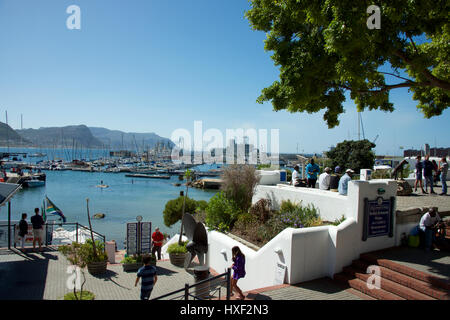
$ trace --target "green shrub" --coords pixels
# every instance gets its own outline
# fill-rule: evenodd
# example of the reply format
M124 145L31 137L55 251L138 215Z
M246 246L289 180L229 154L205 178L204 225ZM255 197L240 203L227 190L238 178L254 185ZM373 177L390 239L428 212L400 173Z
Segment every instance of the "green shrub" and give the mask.
M335 219L335 220L332 224L336 226L340 225L344 220L345 222L346 217L345 219L345 215L342 215L342 217L338 219Z
M182 219L182 211L184 198L185 197L181 196L176 199L170 200L166 203L165 208L163 212L164 224L168 227L170 227ZM197 201L186 196L185 208L185 212L193 214L196 210L197 206ZM203 203L200 205L204 205Z
M97 257L94 256L93 245L93 244L91 239L87 239L85 243L81 244L80 253L82 257L82 258L86 263L107 261L108 257L104 249L104 243L100 242L99 240L95 240L96 249L97 255Z
M77 291L77 297L74 296L76 295L72 292L68 293L64 295L64 300L93 300L95 299L95 295L91 292L87 291L82 291L81 298L80 295L80 291Z
M249 165L231 165L226 167L221 178L223 182L221 188L226 198L233 201L241 211L246 212L251 207L252 199L255 189L260 179L260 177L253 166Z
M182 243L180 246L177 241L176 243L169 244L167 251L169 254L172 253L176 254L179 253L187 253L187 247L186 249L187 242L182 242Z
M235 203L231 200L226 198L223 192L219 192L211 198L206 209L206 217L205 222L208 228L215 230L224 231L228 231L233 225L239 215L240 211Z

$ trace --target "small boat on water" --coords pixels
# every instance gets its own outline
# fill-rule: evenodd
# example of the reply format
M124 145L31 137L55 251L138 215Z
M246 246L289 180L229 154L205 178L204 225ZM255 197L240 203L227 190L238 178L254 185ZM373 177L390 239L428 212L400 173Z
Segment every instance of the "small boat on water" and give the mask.
M35 177L34 177L30 179L25 181L26 186L30 188L36 187L40 187L45 185L45 181L39 179Z
M128 177L139 178L159 179L170 179L170 176L168 175L157 175L139 174L127 174L124 176Z

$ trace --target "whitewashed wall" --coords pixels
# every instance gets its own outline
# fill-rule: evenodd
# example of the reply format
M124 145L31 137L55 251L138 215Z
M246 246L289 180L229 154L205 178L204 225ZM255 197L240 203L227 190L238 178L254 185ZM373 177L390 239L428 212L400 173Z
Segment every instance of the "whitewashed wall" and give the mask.
M293 202L303 200L303 204L312 203L321 210L321 216L328 220L341 217L343 213L341 208L336 210L337 206L345 206L346 220L338 226L329 226L297 229L287 228L258 251L253 250L223 234L215 231L208 232L209 247L207 260L211 268L221 273L231 266L231 248L237 244L246 256L246 277L239 281L239 286L244 290L249 290L274 285L277 263L287 264L287 273L285 282L292 284L311 280L327 276L331 277L336 273L340 272L344 266L348 265L362 253L395 246L395 237L391 238L387 236L372 238L362 242L364 206L364 198L374 199L378 196L377 192L378 188L382 188L386 191L382 196L385 200L396 194L396 182L391 180L372 180L370 181L354 181L349 183L349 193L347 197L334 194L326 194L321 190L292 190L277 186L260 186L253 202L262 197L262 192L271 194L280 203L279 199L287 194Z
M283 184L279 184L275 186L258 185L256 189L255 194L252 200L253 204L262 199L271 199L273 209L278 210L280 207L282 201L289 200L297 203L301 201L303 205L313 204L319 211L321 218L328 221L333 221L342 217L342 215L347 216L350 214L351 206L349 202L349 197L341 195L337 192L308 188L301 188Z

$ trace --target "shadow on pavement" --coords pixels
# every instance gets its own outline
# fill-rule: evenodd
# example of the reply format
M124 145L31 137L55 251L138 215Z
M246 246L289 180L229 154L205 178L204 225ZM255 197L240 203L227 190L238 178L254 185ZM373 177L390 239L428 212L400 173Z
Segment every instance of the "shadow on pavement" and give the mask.
M48 269L49 259L57 259L57 257L47 257L45 253L25 254L11 250L10 254L15 253L23 259L16 261L8 261L0 263L0 300L43 300Z

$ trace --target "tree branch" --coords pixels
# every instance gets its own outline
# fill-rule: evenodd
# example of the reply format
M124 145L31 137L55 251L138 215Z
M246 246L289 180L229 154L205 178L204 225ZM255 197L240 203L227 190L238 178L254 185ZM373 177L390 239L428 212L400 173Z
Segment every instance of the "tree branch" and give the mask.
M433 75L432 75L430 71L426 69L420 68L413 62L413 60L406 56L406 54L399 50L396 50L393 54L400 58L408 64L415 68L418 71L426 78L427 78L432 85L439 88L447 90L450 90L450 83L444 80L437 78Z
M410 79L399 76L393 73L385 72L379 72L379 73L393 76L397 77L397 78L412 82L413 84L414 82L414 81Z

